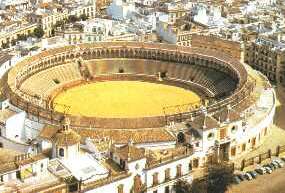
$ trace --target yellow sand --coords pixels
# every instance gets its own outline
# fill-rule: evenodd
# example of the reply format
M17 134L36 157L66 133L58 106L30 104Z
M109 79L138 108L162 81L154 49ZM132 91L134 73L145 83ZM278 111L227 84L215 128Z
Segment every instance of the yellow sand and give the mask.
M170 106L179 105L196 102L200 100L199 96L193 92L177 87L160 84L136 81L109 81L107 82L101 82L86 84L74 87L61 93L54 99L54 103L63 104L70 106L68 114L88 116L91 117L123 117L139 117L163 115L163 107ZM54 105L55 111L64 112L62 105Z

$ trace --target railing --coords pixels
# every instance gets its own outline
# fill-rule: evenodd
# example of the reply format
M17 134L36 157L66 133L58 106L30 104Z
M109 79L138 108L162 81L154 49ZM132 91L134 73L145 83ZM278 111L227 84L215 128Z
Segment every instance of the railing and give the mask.
M263 161L267 159L271 159L273 155L274 156L280 156L280 154L285 152L285 145L282 146L278 145L274 152L272 149L268 149L268 150L264 152L259 154L246 159L244 159L241 161L241 165L240 170L242 170L246 167L256 164L261 164L262 162Z
M145 188L147 189L151 189L166 183L172 183L180 179L183 179L191 175L192 171L192 170L188 172L183 174L184 175L179 176L175 176L175 178L173 178L165 179L164 181L153 184L150 186Z
M236 90L232 95L221 101L216 102L207 107L208 112L213 112L230 104L235 104L250 94L255 84L251 84L247 79L247 72L244 66L236 60L222 55L216 52L210 51L205 51L201 49L178 46L170 44L139 43L137 42L101 42L94 44L82 44L78 46L68 46L45 51L31 58L21 62L14 67L9 74L7 93L13 105L14 104L25 109L32 114L39 117L46 118L57 124L62 115L61 113L53 112L53 110L49 108L49 99L39 99L39 98L24 92L18 89L23 81L28 77L41 70L57 65L61 65L80 56L85 57L91 54L93 58L111 57L117 54L116 57L131 58L130 57L160 60L179 61L183 63L184 57L202 58L209 61L214 62L218 65L227 67L231 74L235 74L239 80L238 88ZM173 115L173 117L178 116L184 117L185 120L191 116L198 116L201 114L201 110L195 110L181 114ZM92 120L86 120L89 127L91 122L95 122L96 119ZM219 68L217 65L209 65L213 68ZM29 62L33 64L29 65L28 66ZM202 65L208 65L204 64L199 64Z
M83 183L81 188L82 188L83 191L86 191L91 190L104 185L115 182L128 177L132 174L127 171L122 171L124 172L121 172L115 175L109 175L108 177L91 182L87 183Z

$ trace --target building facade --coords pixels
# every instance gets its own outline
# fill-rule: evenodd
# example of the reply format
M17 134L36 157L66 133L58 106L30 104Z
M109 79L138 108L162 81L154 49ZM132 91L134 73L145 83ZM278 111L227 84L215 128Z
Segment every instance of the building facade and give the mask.
M254 68L254 69L258 70L268 77L269 80L274 82L278 84L285 85L285 43L276 41L276 40L268 38L262 37L260 37L255 41L248 43L245 47L245 49L244 62L248 64Z

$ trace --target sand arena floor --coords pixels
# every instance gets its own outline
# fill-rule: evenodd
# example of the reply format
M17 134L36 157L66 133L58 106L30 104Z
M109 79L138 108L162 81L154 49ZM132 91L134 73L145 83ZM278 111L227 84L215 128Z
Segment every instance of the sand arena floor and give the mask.
M199 103L200 97L194 92L177 87L167 85L136 81L109 81L105 82L99 82L81 85L69 89L57 95L54 100L54 104L64 104L70 106L69 114L93 117L104 117L109 118L114 117L118 118L129 117L140 117L164 115L163 108L164 107L194 103L194 104ZM64 109L62 105L54 105L54 109L60 112L64 112ZM180 111L185 111L188 109L183 109ZM177 110L175 107L173 111Z

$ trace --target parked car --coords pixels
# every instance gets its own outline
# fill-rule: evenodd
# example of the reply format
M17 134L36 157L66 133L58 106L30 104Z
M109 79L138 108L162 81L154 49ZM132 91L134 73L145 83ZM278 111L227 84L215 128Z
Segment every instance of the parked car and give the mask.
M269 167L272 171L276 169L274 165L270 163L268 164L262 165L265 167Z
M240 184L241 182L241 181L238 175L234 175L233 180L234 183L236 184Z
M247 180L249 181L253 179L253 178L250 173L246 172L244 175Z
M264 167L260 167L254 170L259 174L262 175L267 173L266 169Z
M284 167L284 162L280 160L276 159L272 161L278 164L276 165L280 166L278 167L280 168Z
M237 174L237 175L241 181L247 180L246 179L245 177L244 174Z
M272 173L272 169L270 167L264 166L266 167L263 167L269 175L270 174Z
M272 164L275 168L276 169L280 168L279 167L279 166L276 162L273 161L269 164Z
M252 176L253 179L256 179L258 175L257 172L253 171L249 171L248 173Z

